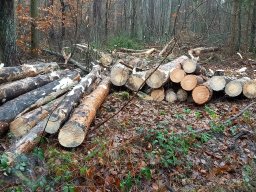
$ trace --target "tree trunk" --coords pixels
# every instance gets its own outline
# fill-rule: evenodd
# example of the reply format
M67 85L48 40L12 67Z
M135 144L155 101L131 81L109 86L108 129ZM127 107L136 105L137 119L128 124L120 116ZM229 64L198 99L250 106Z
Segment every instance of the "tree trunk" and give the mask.
M51 114L54 109L56 109L56 108L64 98L65 97L64 95L59 98L55 99L55 100L50 102L45 105L27 113L18 117L10 123L10 130L12 134L16 137L20 137L26 134L37 124L44 119L50 114Z
M127 88L133 91L137 91L141 89L144 86L146 77L146 71L141 71L143 72L134 72L130 75L126 84L125 85Z
M256 1L254 0L254 4L253 8L251 27L250 42L250 46L249 50L252 52L256 51L255 50L255 46L256 30Z
M45 129L46 132L52 134L57 133L59 129L63 124L69 117L71 113L75 106L77 106L80 101L81 98L85 92L88 93L92 92L93 87L92 87L95 81L99 75L100 73L101 67L99 66L95 66L91 72L91 73L81 79L80 83L73 88L67 95L58 107L51 115Z
M31 16L32 20L31 27L31 51L32 55L36 57L38 55L39 43L39 33L37 29L36 30L37 25L36 23L38 18L38 14L39 2L38 0L31 0L30 11Z
M59 142L62 146L70 148L79 146L84 140L90 125L94 119L96 114L97 109L99 108L104 101L107 96L109 92L110 84L110 80L109 78L105 78L100 84L91 94L87 96L82 100L80 105L75 109L69 120L60 130L58 137Z
M243 86L246 82L250 81L250 78L246 77L243 77L243 78L236 80L231 81L227 84L225 88L225 92L228 96L232 97L236 97L240 95L243 91Z
M238 24L237 26L238 22L238 14L239 4L239 0L233 0L232 12L231 25L231 29L230 44L229 42L230 48L230 54L234 54L236 50L237 34Z
M15 11L15 0L0 0L0 51L0 62L4 62L6 66L12 66L16 64L17 64L17 58L16 37L16 32Z
M243 88L243 95L248 98L251 99L252 99L256 98L256 80L250 80L252 81L248 81L244 83Z
M118 63L114 65L111 70L110 78L112 83L116 86L121 86L125 85L125 84L127 81L129 77L130 71L131 70L124 65L120 63Z
M166 64L162 65L152 74L153 69L148 71L147 72L146 77L147 77L151 74L151 75L147 80L146 82L149 87L156 89L161 87L167 82L170 77L170 71L176 68L180 68L182 62L189 58L186 57L188 56L181 56Z
M78 83L80 76L77 72L70 72L70 73L67 77L60 79L38 88L32 91L22 95L12 100L7 102L1 106L0 107L0 122L11 122L15 117L28 108L29 108L33 106L38 107L46 103L64 93L68 91L68 89Z
M15 67L5 67L0 69L0 83L3 83L16 80L22 79L28 77L33 77L41 73L46 73L54 70L58 68L59 68L58 64L54 62L52 63L41 63L34 65L23 65Z
M45 85L57 79L65 77L68 73L68 71L66 70L64 71L52 72L52 73L44 75L39 75L35 77L30 77L17 81L5 84L1 86L0 87L0 103L3 103L7 101L15 98L21 95L37 88Z

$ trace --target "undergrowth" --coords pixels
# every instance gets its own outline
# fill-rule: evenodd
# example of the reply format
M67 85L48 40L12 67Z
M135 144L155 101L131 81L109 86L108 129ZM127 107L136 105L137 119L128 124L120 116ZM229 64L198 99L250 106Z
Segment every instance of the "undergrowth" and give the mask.
M133 39L127 36L116 36L112 38L107 42L106 47L108 49L112 50L116 49L121 48L136 49L137 50L142 48L143 47L141 43L135 39Z

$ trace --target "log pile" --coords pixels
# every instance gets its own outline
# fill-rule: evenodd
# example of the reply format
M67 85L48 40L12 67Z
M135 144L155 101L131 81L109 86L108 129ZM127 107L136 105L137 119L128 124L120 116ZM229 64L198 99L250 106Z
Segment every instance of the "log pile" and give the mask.
M75 70L61 70L57 63L41 63L33 65L25 65L14 67L6 67L0 68L0 136L5 135L9 130L16 139L16 142L5 151L11 154L18 154L27 152L39 143L42 135L51 134L58 135L59 144L65 147L70 148L80 146L85 139L87 132L96 115L96 112L100 107L109 93L111 84L113 85L113 90L117 87L122 87L136 93L141 98L151 101L161 101L165 100L169 103L191 101L199 105L202 105L210 101L215 93L221 93L234 98L241 96L251 99L256 98L256 80L252 80L247 77L239 78L227 76L222 69L211 73L198 63L198 56L202 53L219 50L216 48L201 48L190 50L188 54L190 57L183 55L162 64L163 55L167 55L169 44L161 51L154 49L137 50L127 49L121 49L111 54L101 54L102 58L99 61L101 65L95 65L90 72L90 73L83 77ZM108 75L102 76L103 67L108 70Z

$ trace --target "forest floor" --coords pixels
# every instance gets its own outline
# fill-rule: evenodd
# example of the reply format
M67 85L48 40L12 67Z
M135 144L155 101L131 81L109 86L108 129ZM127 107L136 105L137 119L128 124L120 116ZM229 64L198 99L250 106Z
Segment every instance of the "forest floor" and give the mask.
M6 188L19 190L19 184L27 188L39 187L37 191L142 191L162 191L177 192L181 191L194 192L214 191L218 192L235 191L256 191L256 109L253 100L247 100L242 98L230 99L224 96L213 99L208 105L198 106L193 103L179 103L169 104L165 101L161 102L146 101L136 98L129 103L126 108L99 128L95 128L100 123L117 111L128 101L132 94L120 89L111 93L99 111L94 125L90 128L85 142L76 149L68 150L59 146L56 135L45 137L36 150L27 156L29 162L22 167L27 167L28 172L25 178L30 178L30 187L24 177L7 178L1 183L2 191L8 191ZM214 65L206 64L212 69L228 69L232 72L244 66L248 67L248 77L255 78L256 65L245 63L236 58L230 59ZM6 138L1 140L2 145L9 145L12 140ZM238 114L242 114L233 120L228 120ZM247 111L242 109L251 104Z

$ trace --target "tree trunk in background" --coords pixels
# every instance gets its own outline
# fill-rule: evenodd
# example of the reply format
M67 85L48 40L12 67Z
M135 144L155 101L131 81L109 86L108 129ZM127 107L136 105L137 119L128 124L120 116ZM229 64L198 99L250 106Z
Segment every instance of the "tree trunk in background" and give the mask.
M61 11L62 15L61 20L61 41L60 50L63 48L64 44L64 40L66 31L65 26L65 4L64 0L60 0L61 6Z
M37 24L36 23L38 16L39 1L37 0L31 0L31 5L30 9L32 21L31 26L31 51L32 55L36 57L38 55L39 43L39 33L37 29L36 28Z
M255 52L255 43L256 27L256 0L254 0L253 7L252 20L251 27L250 42L250 46L249 51L253 52L254 50Z
M0 62L4 62L5 66L9 66L17 64L17 57L16 38L16 33L15 12L15 1L13 0L0 0Z
M108 22L109 14L109 10L111 2L111 0L106 0L105 9L105 41L107 41L108 35L108 24L109 20Z
M238 17L238 37L237 41L236 50L240 50L241 46L242 36L242 14L241 16L242 12L242 0L239 0L239 4Z
M136 37L135 24L136 26L136 14L137 16L136 9L136 1L138 0L132 0L131 4L132 2L131 9L132 9L131 12L131 37L134 37L132 38Z
M232 11L231 25L231 29L230 44L229 42L230 48L230 54L231 54L235 53L236 49L236 45L237 33L238 26L237 25L238 17L239 1L240 0L233 0Z

